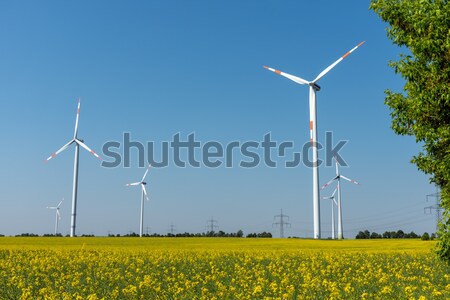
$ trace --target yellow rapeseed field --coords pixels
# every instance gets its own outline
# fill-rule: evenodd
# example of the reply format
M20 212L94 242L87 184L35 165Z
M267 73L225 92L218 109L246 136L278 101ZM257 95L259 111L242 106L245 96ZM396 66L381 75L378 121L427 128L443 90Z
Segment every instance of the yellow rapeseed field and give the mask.
M290 239L170 238L4 238L0 239L0 299L450 299L450 267L435 258L431 251L435 243L416 240L366 240L322 241Z

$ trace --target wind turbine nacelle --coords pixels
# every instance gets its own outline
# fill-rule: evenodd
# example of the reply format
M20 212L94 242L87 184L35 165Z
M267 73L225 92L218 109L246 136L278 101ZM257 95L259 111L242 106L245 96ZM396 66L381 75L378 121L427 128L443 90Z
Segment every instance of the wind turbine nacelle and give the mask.
M314 89L316 91L320 91L321 87L316 83L312 83L311 85Z
M146 185L148 183L145 182L141 182L141 184Z

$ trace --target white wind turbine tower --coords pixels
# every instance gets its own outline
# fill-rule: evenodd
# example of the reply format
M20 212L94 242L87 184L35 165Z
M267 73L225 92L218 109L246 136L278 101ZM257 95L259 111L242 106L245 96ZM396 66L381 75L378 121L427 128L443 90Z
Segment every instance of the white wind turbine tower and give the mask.
M334 191L331 196L323 197L322 198L322 199L327 200L327 199L331 200L331 216L332 238L334 241L335 237L335 230L334 209L334 205L338 206L337 205L337 201L336 203L335 196L336 192L339 188L339 184L336 189Z
M78 180L79 156L79 145L85 149L99 159L102 160L102 158L98 155L85 144L82 139L78 139L77 135L78 131L78 125L80 110L80 99L78 99L78 106L76 116L75 129L73 138L66 144L48 158L47 157L46 162L53 158L60 153L69 147L70 145L75 144L74 170L73 181L72 204L70 237L75 237L76 223L77 198Z
M61 219L60 212L59 213L60 206L64 200L64 197L56 207L53 207L47 206L47 209L52 209L56 210L55 219L56 217L55 224L55 236L56 236L58 232L59 220Z
M341 187L340 180L343 179L358 185L360 185L360 183L354 180L348 178L344 176L339 173L338 162L336 158L333 159L335 159L336 169L336 176L323 186L321 189L323 189L329 185L334 181L337 181L338 199L337 203L338 213L338 239L343 239L343 227L342 214L341 193Z
M319 192L319 185L318 162L317 135L317 121L316 96L316 92L320 91L320 86L316 83L326 74L340 62L364 43L363 41L345 54L332 64L325 69L312 81L308 81L299 77L285 73L275 69L265 66L264 67L269 70L287 78L299 84L308 85L310 93L309 94L310 126L310 140L313 150L313 201L314 234L314 239L320 239L321 235L320 224L320 205L319 201L320 197Z
M141 238L143 234L144 209L144 198L146 198L148 202L148 199L149 201L147 194L146 189L145 187L147 183L144 181L147 174L151 166L152 165L149 165L142 178L140 182L138 182L126 184L126 186L135 186L140 185L142 189L141 209L140 216L140 229L139 234Z

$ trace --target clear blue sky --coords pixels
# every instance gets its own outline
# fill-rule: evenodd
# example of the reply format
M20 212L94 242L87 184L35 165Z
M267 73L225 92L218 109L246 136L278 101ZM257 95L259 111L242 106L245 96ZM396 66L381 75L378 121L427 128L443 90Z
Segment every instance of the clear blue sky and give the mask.
M41 1L0 1L0 74L1 132L0 233L9 235L25 232L52 233L54 224L53 212L45 207L57 204L63 196L61 228L63 235L69 232L74 148L69 149L47 164L42 161L69 140L73 133L77 98L82 97L79 134L92 149L101 154L102 145L109 140L121 140L123 132L130 132L133 139L141 142L170 140L178 131L184 140L192 131L200 141L261 140L268 131L276 141L293 140L298 146L309 140L308 89L261 68L266 65L312 80L318 73L359 42L366 40L365 44L319 81L322 89L318 94L318 120L319 140L324 141L325 131L333 131L335 140L349 140L341 153L350 166L341 169L343 174L362 182L361 186L345 184L343 188L344 229L346 237L353 237L360 230L383 231L401 229L420 233L434 231L434 215L424 215L425 195L435 192L425 177L408 160L421 149L411 137L398 137L391 131L389 112L384 103L384 89L402 90L403 82L387 65L389 60L396 60L402 50L392 45L386 36L386 27L368 7L369 1L321 1L79 1L75 2ZM282 207L293 223L285 234L306 237L312 236L312 171L304 166L295 169L260 167L254 169L230 168L177 168L173 166L151 170L147 182L151 198L145 207L145 224L151 232L166 233L172 221L178 232L202 232L211 215L218 220L220 229L229 232L241 229L245 232L277 231L272 225L273 217ZM80 157L80 170L77 233L97 234L138 232L140 191L125 187L125 183L139 180L145 170L138 167L135 154L131 168L102 169L98 160L82 150ZM330 235L330 205L326 201L322 206L322 232L325 237ZM325 184L334 174L334 167L320 167L320 182Z

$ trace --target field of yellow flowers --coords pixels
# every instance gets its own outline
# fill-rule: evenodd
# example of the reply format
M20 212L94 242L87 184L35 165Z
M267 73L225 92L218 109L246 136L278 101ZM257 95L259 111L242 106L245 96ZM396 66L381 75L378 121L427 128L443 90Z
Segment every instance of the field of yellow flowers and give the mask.
M450 267L435 258L431 251L435 243L416 240L366 240L322 241L291 239L172 238L13 238L1 237L0 242L0 299L446 299L450 298Z

